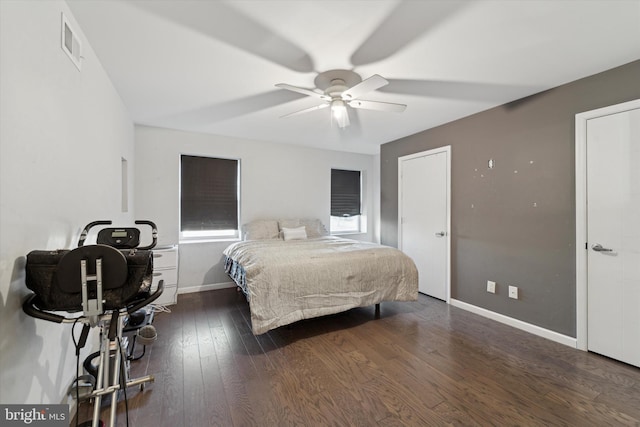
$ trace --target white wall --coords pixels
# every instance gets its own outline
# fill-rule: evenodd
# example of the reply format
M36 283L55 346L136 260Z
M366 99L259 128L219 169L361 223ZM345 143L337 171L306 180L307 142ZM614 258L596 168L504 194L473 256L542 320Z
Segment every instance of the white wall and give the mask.
M132 214L121 212L121 158L127 158L131 172L134 166L133 125L117 93L63 1L15 1L1 0L0 5L0 179L0 365L0 403L66 403L66 389L75 376L75 355L70 333L72 327L34 319L23 314L20 303L28 292L24 283L25 255L32 250L76 247L79 230L89 222L98 219L110 219L117 223L130 222ZM83 44L82 72L78 71L61 49L61 15L63 11L80 36ZM130 172L129 196L133 194L133 173Z
M364 240L377 241L379 201L379 156L339 152L281 144L235 139L227 137L140 126L136 126L136 211L139 219L151 219L158 225L160 245L178 243L179 229L179 163L181 154L241 159L241 222L245 223L255 219L268 218L318 217L328 226L330 213L330 168L362 170L365 178L365 185L363 201L368 220L367 233L351 237ZM229 242L213 243L193 243L180 245L179 277L178 283L181 290L206 285L228 283L228 278L222 269L222 252Z

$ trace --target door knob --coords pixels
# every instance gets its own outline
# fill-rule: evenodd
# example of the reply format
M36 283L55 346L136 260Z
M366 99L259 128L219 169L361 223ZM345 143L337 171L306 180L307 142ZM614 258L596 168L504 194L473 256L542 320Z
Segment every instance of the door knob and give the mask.
M601 244L594 244L592 247L593 250L597 252L610 252L614 251L612 249L603 247Z
M446 233L445 231L440 231L442 232L437 232L434 234L438 237L443 237L447 234Z

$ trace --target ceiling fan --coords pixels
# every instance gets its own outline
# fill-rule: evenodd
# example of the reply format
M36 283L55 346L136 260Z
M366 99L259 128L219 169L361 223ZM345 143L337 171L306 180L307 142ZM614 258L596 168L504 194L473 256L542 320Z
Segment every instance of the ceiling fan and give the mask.
M376 74L364 80L356 73L350 70L330 70L319 74L313 81L317 89L309 89L282 83L276 84L276 87L300 93L320 99L324 103L282 116L283 118L330 107L331 112L339 128L347 127L350 123L347 106L358 109L364 109L391 112L403 112L407 106L402 104L365 100L360 99L361 96L373 91L389 83L386 79Z

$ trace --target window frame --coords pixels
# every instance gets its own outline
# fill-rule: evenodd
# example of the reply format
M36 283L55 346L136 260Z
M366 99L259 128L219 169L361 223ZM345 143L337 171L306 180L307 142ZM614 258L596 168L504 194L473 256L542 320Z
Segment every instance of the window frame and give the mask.
M330 173L330 203L333 196L333 170L339 170L353 172L358 172L359 176L359 190L360 214L349 217L351 223L357 223L353 228L343 227L339 227L339 222L344 220L346 218L331 215L331 206L329 214L330 218L329 229L331 235L338 235L361 234L366 232L365 228L364 199L364 171L359 169L352 169L332 167Z
M179 210L178 227L180 243L216 242L223 241L235 241L240 240L241 232L240 220L241 216L241 159L228 157L209 155L181 153L179 159L179 193L178 198ZM183 213L182 198L182 193L183 177L182 172L183 168L181 160L185 157L197 157L218 160L230 160L236 162L236 208L237 212L236 225L236 229L214 230L183 230L182 217Z

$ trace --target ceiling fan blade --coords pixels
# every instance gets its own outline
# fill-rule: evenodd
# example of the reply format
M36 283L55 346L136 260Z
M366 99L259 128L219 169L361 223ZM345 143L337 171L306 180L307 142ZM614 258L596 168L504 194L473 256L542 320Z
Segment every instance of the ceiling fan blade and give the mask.
M354 108L360 109L364 109L380 111L389 112L394 112L399 113L404 111L408 107L404 104L401 104L384 102L361 100L355 100L348 102L348 105Z
M393 79L389 79L389 85L379 91L385 93L406 94L414 96L422 96L446 99L485 102L498 102L503 103L518 99L529 94L542 91L544 88L535 86L525 85L519 85L496 83L472 82L437 80Z
M225 102L186 111L162 117L164 122L179 129L194 126L199 126L203 124L213 124L236 118L297 100L306 99L303 95L287 91L275 90L271 90L267 92L235 99Z
M374 75L366 79L347 90L342 93L342 98L346 101L356 99L360 96L364 94L375 90L379 88L388 84L388 81L379 75L375 74Z
M192 31L197 31L214 40L218 40L257 56L297 72L312 72L315 68L311 56L295 43L283 37L259 21L244 13L234 5L219 1L193 1L189 2L151 1L132 1L131 5L182 26L186 29Z
M291 85L284 83L280 83L275 85L277 87L288 90L304 94L310 96L329 101L330 97L329 97L321 93L316 92L312 90Z
M281 116L280 117L280 118L284 118L293 116L313 111L323 109L329 107L329 103L324 103L319 105L318 105L308 108L291 113Z
M459 11L466 7L471 6L470 2L458 0L449 0L445 1L407 1L397 2L397 5L353 54L351 58L351 64L356 67L377 62L384 60L401 51L439 26L443 24Z

